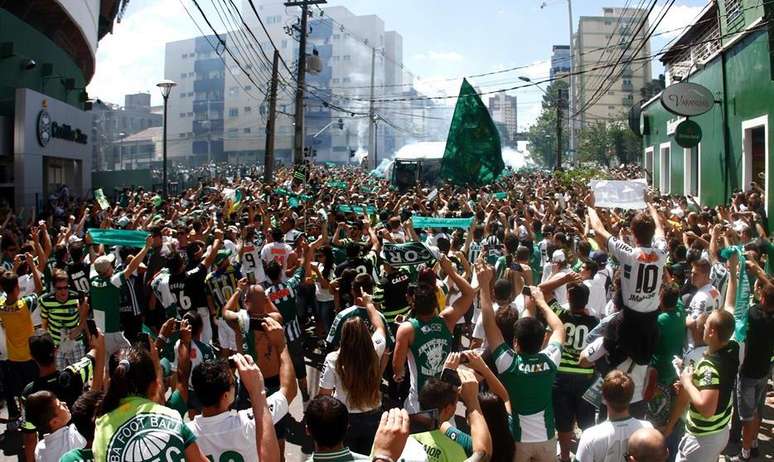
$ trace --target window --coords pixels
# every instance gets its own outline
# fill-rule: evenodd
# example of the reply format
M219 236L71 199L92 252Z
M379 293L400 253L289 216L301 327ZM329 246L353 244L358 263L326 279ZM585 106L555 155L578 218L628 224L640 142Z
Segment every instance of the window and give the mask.
M181 73L181 76L179 76L183 79L187 77L187 74L185 73Z
M351 79L349 77L345 77L342 79L343 83L350 83Z
M188 112L187 115L187 117L193 117L193 112Z
M333 34L333 40L339 40L340 38L340 34Z
M247 127L243 129L244 134L245 133L249 133L251 132L251 128L249 127Z
M250 106L246 106L243 108L243 112L246 113L247 113L251 112L251 108Z
M244 87L245 91L249 91L252 90L252 86L251 85L247 85Z
M744 20L743 13L740 0L725 0L725 6L727 23L729 27L734 27Z
M179 117L181 118L185 118L186 114L187 113L180 113Z
M340 79L338 78L333 78L332 81L333 84L337 84L340 83Z
M342 61L349 61L351 60L351 56L349 55L344 55L342 59L344 60Z
M186 133L180 133L179 136L179 138L184 138L186 137Z
M336 55L332 57L332 59L335 63L336 62L340 61L340 56Z
M659 168L659 189L661 194L670 194L671 190L670 178L671 174L671 144L668 142L660 145Z
M229 117L237 117L239 114L238 108L230 108L229 111Z
M276 16L271 16L267 17L267 23L270 24L277 24L281 22L282 18L282 16L280 15L274 15Z
M698 179L699 171L699 158L700 144L693 148L684 148L684 194L696 197L698 196L698 187L699 183Z

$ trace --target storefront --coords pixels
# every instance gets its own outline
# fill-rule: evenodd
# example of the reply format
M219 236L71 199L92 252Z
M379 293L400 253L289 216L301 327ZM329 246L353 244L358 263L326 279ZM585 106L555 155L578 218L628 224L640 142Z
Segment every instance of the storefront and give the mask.
M28 89L16 89L13 139L14 205L18 208L43 207L51 195L66 193L77 197L88 193L91 187L91 149L89 135L91 131L91 115L70 105Z
M662 58L667 74L667 94L675 87L695 84L707 90L704 98L706 112L685 118L667 109L661 94L642 105L639 130L643 137L643 164L648 172L651 184L665 194L693 195L704 205L725 204L734 191L760 188L766 209L770 210L774 197L770 192L771 186L769 169L772 141L769 129L774 111L774 71L771 53L771 24L764 20L774 5L751 2L718 2L709 4L693 26L678 38ZM701 131L700 141L692 147L683 147L677 140L680 124L687 119L695 122Z

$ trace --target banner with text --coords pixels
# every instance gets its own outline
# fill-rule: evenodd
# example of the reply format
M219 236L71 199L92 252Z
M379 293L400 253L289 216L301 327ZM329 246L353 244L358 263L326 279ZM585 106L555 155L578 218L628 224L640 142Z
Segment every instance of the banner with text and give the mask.
M645 200L648 186L646 180L641 179L627 181L617 180L592 180L589 184L593 192L596 207L630 209L642 209L646 208Z

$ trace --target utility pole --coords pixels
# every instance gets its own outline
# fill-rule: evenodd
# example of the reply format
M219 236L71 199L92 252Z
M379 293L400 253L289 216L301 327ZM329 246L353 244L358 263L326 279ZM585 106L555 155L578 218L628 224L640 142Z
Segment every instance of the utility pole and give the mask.
M295 165L300 165L304 161L303 157L304 139L304 92L305 82L307 23L309 5L322 4L326 3L326 0L300 0L296 1L289 1L284 3L285 7L301 6L301 18L299 28L299 53L297 67L297 88L295 98L294 154L293 156Z
M372 47L370 84L369 113L369 139L367 164L370 170L376 169L377 163L376 165L375 134L376 136L375 127L374 89L375 73L375 59L376 49Z
M264 183L270 182L273 176L274 158L275 116L276 118L276 99L277 89L278 71L279 51L275 49L273 56L272 76L269 97L269 110L266 128L266 139L264 165Z
M557 144L556 149L556 164L554 170L557 171L562 169L562 152L563 148L562 131L562 118L563 114L562 107L563 102L562 99L562 90L559 89L554 100L556 112L556 140Z
M575 128L575 122L576 98L574 85L575 81L574 71L575 65L575 60L573 38L573 25L572 0L567 0L568 6L569 34L569 40L571 63L570 69L569 84L569 148L571 159L572 160L577 162L578 158L576 151Z

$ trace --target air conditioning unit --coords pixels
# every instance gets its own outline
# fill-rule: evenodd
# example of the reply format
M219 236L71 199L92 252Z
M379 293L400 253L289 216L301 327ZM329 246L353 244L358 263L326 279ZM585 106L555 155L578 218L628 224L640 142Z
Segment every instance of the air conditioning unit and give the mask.
M315 49L312 55L308 55L306 58L306 71L311 74L319 74L322 69L322 62Z

